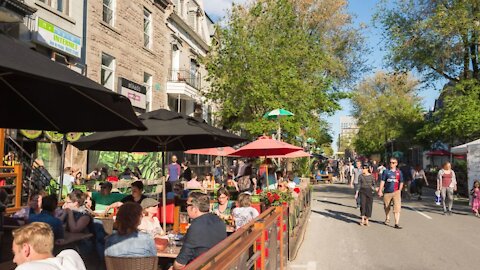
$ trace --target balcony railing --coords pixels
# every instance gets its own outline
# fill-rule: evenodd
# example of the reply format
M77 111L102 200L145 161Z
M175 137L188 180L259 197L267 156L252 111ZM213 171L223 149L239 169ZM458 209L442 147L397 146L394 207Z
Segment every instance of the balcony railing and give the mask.
M201 74L198 72L194 73L189 70L183 69L170 69L169 72L169 82L181 82L185 83L198 90L201 88Z

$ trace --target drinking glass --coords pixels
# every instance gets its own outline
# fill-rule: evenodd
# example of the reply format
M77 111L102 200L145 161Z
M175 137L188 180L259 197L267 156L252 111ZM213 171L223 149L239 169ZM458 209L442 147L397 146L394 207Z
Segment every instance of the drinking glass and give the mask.
M168 245L169 247L168 251L169 253L173 253L174 252L175 240L175 234L171 230L168 234Z

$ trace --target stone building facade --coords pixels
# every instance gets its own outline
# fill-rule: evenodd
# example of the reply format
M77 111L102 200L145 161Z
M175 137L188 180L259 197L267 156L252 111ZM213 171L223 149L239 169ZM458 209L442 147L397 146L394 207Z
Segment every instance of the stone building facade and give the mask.
M86 62L88 67L87 76L91 79L114 91L121 93L129 97L135 109L138 113L167 107L165 90L168 72L168 30L166 22L172 7L169 0L146 0L132 1L110 0L91 0L87 6L86 19L87 23Z
M168 100L169 109L187 114L201 117L210 122L210 107L202 100L201 91L208 89L207 72L200 59L208 54L211 44L211 37L213 34L213 23L206 13L203 7L203 1L197 0L172 0L173 4L173 11L168 18L167 25L169 30L168 41L169 58L168 79L166 89Z

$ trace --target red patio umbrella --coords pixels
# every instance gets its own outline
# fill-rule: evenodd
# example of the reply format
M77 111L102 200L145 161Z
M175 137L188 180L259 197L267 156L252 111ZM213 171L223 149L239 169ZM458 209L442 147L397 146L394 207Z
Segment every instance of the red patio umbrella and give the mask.
M236 151L230 154L232 155L244 157L263 157L284 155L301 150L303 150L303 148L286 143L278 140L274 140L267 136L260 136L257 140L250 143L242 147ZM268 166L267 168L266 175L267 185L268 187Z
M203 155L222 156L231 156L231 152L232 153L236 151L234 148L230 147L216 147L212 148L192 149L184 152L187 154L196 154Z
M298 151L292 152L288 154L275 156L269 156L269 158L297 158L305 157L309 157L313 156L311 154L306 152L302 150L300 150Z

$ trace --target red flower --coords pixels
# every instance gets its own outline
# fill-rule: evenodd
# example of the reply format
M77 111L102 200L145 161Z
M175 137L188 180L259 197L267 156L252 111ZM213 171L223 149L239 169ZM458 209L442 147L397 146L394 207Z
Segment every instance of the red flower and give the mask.
M268 195L266 196L270 198L272 195L272 193L268 192L267 194Z
M300 193L300 190L297 186L295 189L294 187L294 192L298 193L296 194Z
M261 193L262 192L261 189L257 189L256 192L257 195Z
M272 203L273 203L274 199L273 197L268 197L269 202Z
M280 198L281 197L277 194L274 194L274 198L275 200L279 200Z

